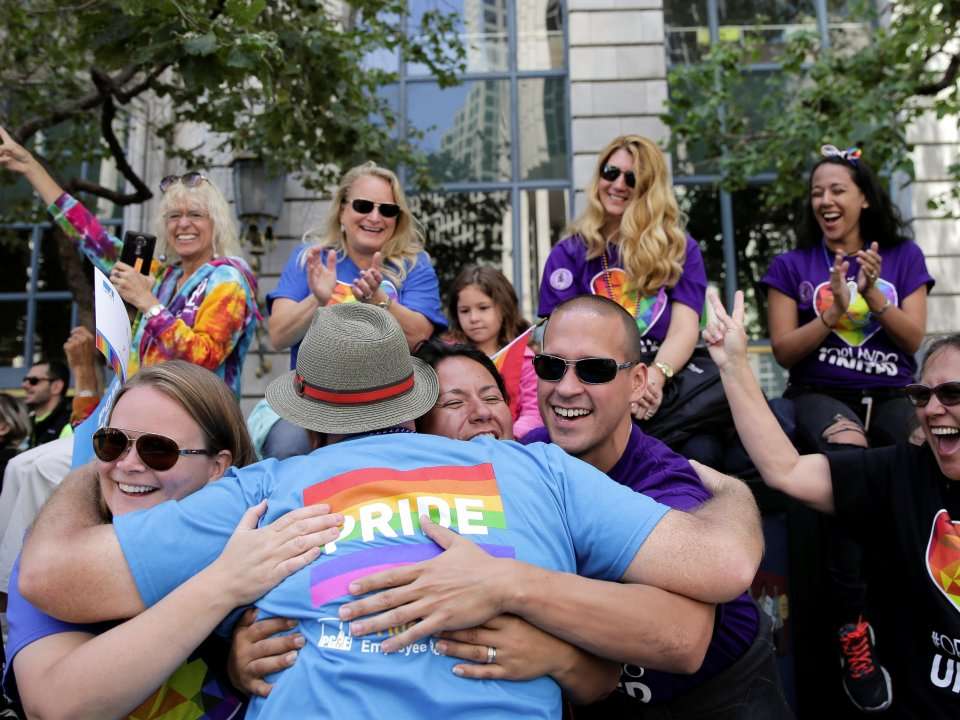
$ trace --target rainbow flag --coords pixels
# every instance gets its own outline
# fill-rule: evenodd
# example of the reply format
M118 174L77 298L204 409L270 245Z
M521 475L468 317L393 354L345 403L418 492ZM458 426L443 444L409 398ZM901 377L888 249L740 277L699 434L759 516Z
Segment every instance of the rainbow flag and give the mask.
M524 361L524 355L533 331L545 320L540 320L518 336L506 346L493 355L491 359L503 378L508 393L510 398L509 403L513 419L516 420L519 415L520 377Z
M304 505L328 503L332 510L344 514L344 526L338 539L326 547L327 556L311 569L311 594L313 605L318 607L331 600L348 594L348 585L354 579L392 567L418 562L439 554L442 549L430 542L389 542L400 538L421 536L419 516L425 514L438 523L465 535L487 535L490 528L504 529L506 525L503 506L492 464L487 463L474 466L438 466L402 471L385 468L368 468L347 472L304 489ZM480 545L489 553L497 557L514 557L513 547L496 545ZM383 538L390 543L354 550L356 544L368 544ZM345 543L351 543L346 553L340 546Z
M97 329L95 339L95 346L103 355L118 378L125 378L125 369L118 354L103 334Z

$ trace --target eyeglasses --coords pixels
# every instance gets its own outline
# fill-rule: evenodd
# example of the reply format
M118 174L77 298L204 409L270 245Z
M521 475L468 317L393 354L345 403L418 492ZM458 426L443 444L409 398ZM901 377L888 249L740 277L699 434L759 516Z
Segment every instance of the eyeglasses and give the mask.
M636 188L636 175L632 170L624 171L620 168L611 164L605 164L602 168L600 174L603 179L609 182L615 182L619 176L623 173L626 185L631 188Z
M376 203L370 200L357 198L351 201L351 206L357 213L365 215L371 213L375 207L379 209L380 214L385 218L392 218L396 217L400 214L401 210L397 204L391 203Z
M960 381L951 381L943 383L932 388L922 384L910 384L905 387L904 391L911 404L917 407L925 407L933 394L943 406L954 406L960 404Z
M53 378L30 376L25 376L22 380L22 384L26 384L32 387L34 387L41 382L51 382Z
M534 357L533 366L536 373L539 378L549 382L559 382L566 373L567 367L572 366L578 378L586 384L603 384L611 382L617 375L620 370L635 366L638 362L628 361L619 364L616 360L609 358L585 358L573 361L547 354L539 354Z
M135 445L139 457L148 468L158 471L168 470L176 464L180 456L193 455L213 455L213 452L205 449L181 449L174 440L158 434L144 433L135 438L131 437L122 429L107 427L96 431L93 436L93 448L97 457L104 462L114 462L126 453L131 445Z
M168 175L161 180L159 186L160 190L164 193L173 185L178 182L190 188L198 186L203 181L209 182L209 180L203 173L195 172L189 172L181 176L177 175Z

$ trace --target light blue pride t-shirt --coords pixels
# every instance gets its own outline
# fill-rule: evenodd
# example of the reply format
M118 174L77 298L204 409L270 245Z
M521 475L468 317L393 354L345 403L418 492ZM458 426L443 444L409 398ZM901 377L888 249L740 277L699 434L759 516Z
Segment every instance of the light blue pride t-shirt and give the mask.
M419 434L368 435L283 461L269 460L237 470L185 499L117 517L113 526L142 597L149 606L217 558L246 509L268 498L264 524L304 504L325 503L346 517L340 537L312 564L289 577L257 602L261 617L280 616L295 619L307 642L294 665L268 678L274 685L269 697L252 699L247 718L313 718L388 717L395 720L429 717L484 718L559 718L562 702L558 686L548 677L527 682L483 681L461 678L451 673L456 660L436 654L433 639L425 639L398 653L383 655L379 645L390 633L351 638L348 625L337 620L339 607L351 599L346 588L354 578L433 557L442 551L419 529L418 516L425 513L498 557L509 557L549 569L614 581L620 579L643 542L669 508L616 483L553 445L527 445L485 439L463 442Z

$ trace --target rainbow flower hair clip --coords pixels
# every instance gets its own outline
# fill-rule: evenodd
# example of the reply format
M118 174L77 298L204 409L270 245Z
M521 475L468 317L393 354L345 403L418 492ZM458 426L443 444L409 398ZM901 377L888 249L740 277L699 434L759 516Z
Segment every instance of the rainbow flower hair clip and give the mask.
M829 144L821 145L820 152L823 157L836 157L855 165L862 155L862 151L854 145L844 150L840 150L836 146Z

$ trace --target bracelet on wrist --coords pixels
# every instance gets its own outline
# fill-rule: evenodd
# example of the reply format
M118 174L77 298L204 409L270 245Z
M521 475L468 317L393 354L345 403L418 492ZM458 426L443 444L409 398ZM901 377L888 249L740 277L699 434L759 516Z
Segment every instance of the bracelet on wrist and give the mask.
M878 310L871 310L871 312L875 317L879 317L883 315L892 305L889 299L885 297L885 301L883 306Z
M819 317L823 324L827 329L832 330L836 327L828 323L825 317L825 314L820 314Z

